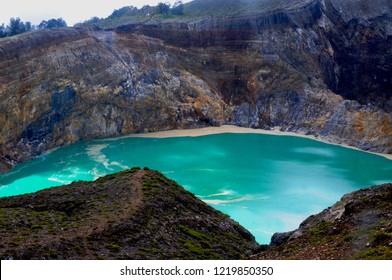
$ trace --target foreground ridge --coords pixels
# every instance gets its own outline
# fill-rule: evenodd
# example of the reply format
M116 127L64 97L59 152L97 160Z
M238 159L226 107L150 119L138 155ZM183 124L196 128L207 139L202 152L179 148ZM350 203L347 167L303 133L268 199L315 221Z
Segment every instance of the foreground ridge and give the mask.
M227 216L212 208L159 172L146 169L135 168L100 178L93 182L75 182L67 186L51 188L32 194L4 198L0 198L0 259L246 259L392 259L392 184L386 184L357 191L343 196L339 202L316 215L312 215L303 222L298 229L285 233L274 233L270 245L258 245L251 233Z
M100 178L93 182L76 182L66 186L47 189L33 194L0 199L1 233L0 259L241 259L252 253L258 246L253 236L246 230L227 216L209 206L158 172L135 168Z

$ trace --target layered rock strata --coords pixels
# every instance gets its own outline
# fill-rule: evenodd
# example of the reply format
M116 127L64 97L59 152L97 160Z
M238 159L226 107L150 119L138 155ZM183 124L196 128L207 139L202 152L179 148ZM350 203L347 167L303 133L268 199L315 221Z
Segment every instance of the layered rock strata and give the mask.
M316 0L311 1L287 1L281 8L244 15L221 17L211 17L179 22L146 23L123 26L110 30L84 29L67 29L33 32L0 41L0 169L4 171L15 163L28 160L50 149L82 140L130 133L227 124L268 129L277 127L282 130L310 134L335 143L343 143L370 151L392 153L392 32L391 3L381 0L371 7L361 0L356 5L340 0Z

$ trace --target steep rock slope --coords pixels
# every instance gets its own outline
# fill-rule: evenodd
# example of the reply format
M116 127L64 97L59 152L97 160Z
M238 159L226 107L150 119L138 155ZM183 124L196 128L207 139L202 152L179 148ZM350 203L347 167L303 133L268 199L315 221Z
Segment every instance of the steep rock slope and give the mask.
M221 93L226 103L233 106L234 112L229 122L237 125L267 128L276 127L286 130L312 134L334 142L344 143L368 150L391 152L392 124L391 120L392 90L391 62L392 58L391 27L392 22L391 3L384 0L377 1L377 7L371 7L368 14L366 1L326 1L282 1L283 8L276 8L264 12L216 17L209 17L179 25L165 22L151 25L145 24L137 30L149 36L158 37L170 44L185 47L189 51L201 52L205 56L196 55L199 59L200 67L187 67L192 72L204 78L217 92ZM126 27L120 27L118 31L126 31Z
M26 34L0 42L0 91L0 152L2 160L10 163L24 161L51 148L75 142L84 139L152 130L161 130L206 125L223 122L225 113L224 104L220 97L212 92L204 81L183 69L176 67L168 54L168 47L158 40L138 35L119 36L113 32L96 32L84 30L65 29L53 31L39 31Z
M100 178L94 182L78 182L67 186L49 189L32 194L0 199L0 234L1 240L0 259L240 259L253 252L257 247L254 237L246 230L223 214L210 207L157 171L134 169Z
M251 258L268 259L380 259L392 260L392 184L385 184L347 194L341 200L331 207L316 215L310 217L303 222L297 230L285 233L277 233L273 235L270 248L258 255Z
M0 170L7 170L16 162L25 161L49 149L85 139L137 132L227 124L267 129L277 127L283 130L311 134L332 142L343 143L371 151L392 153L392 33L391 4L386 0L377 0L377 5L368 5L366 1L322 0L297 1L286 0L258 6L257 1L246 0L256 5L254 11L203 16L203 10L195 17L155 21L119 26L109 30L87 29L69 29L33 32L0 41ZM192 5L204 2L195 0Z

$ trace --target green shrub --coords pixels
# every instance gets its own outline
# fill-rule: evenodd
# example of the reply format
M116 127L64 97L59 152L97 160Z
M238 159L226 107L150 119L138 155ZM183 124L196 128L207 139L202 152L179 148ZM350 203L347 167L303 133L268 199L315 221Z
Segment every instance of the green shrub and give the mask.
M392 241L392 234L386 232L380 231L378 231L373 234L372 239L373 239L371 243L372 243L373 246L383 245L387 245L384 243L390 243L388 242Z
M361 251L356 257L356 259L369 260L391 260L392 258L392 249L388 246L379 246L375 248L371 248Z
M119 252L121 247L118 245L113 243L109 243L105 245L106 248L112 252Z

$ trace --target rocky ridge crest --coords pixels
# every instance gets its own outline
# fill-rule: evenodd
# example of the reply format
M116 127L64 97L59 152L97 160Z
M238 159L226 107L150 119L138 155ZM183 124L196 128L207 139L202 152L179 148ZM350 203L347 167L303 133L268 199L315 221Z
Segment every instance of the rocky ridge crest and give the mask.
M263 252L252 257L262 259L346 259L381 259L388 260L392 259L392 183L360 190L343 196L339 202L316 215L311 216L301 223L298 229L285 233L275 233L272 238L270 246Z
M0 259L174 259L241 259L254 252L258 246L253 236L248 231L225 215L209 206L160 173L146 169L135 168L100 178L93 182L76 182L67 186L51 188L36 193L0 199L0 234L1 240Z

